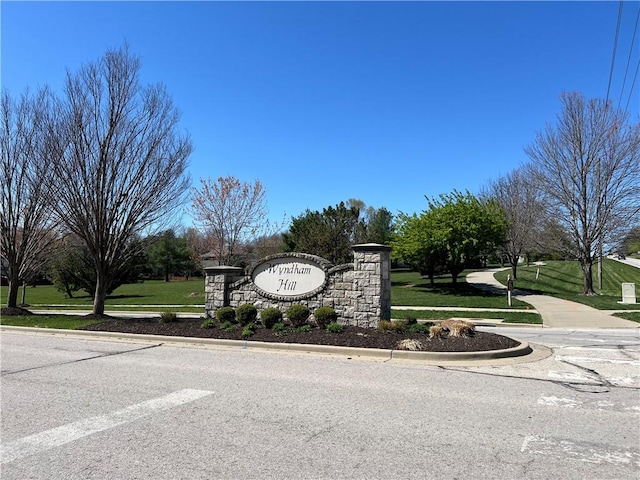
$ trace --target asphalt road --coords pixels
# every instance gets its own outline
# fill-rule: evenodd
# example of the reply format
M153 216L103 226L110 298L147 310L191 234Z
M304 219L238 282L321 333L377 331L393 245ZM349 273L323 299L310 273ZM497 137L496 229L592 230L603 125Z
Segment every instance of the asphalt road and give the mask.
M554 350L551 356L533 363L471 367L427 366L415 363L349 359L343 356L326 356L114 342L4 332L1 337L2 383L2 479L290 479L490 478L495 479L637 479L640 468L640 343L637 331L565 331L514 328L515 336L545 343Z

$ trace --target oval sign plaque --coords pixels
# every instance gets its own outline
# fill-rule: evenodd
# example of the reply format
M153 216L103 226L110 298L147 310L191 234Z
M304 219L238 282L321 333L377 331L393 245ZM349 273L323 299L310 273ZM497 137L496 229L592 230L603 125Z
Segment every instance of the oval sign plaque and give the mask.
M281 296L302 296L313 293L324 285L326 277L324 269L310 259L286 256L267 260L255 267L252 273L252 282L260 289L269 294Z

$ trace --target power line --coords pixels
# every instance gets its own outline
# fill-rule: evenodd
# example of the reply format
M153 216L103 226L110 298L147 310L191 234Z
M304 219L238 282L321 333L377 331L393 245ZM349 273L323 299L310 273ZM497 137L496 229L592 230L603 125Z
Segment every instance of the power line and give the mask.
M640 59L636 68L636 69L634 77L629 94L625 107L625 112L626 110L627 112L629 103L632 97L633 90L638 76L638 73L640 69Z
M617 47L623 7L623 0L620 0L618 14L617 24L615 37L614 42L612 58L609 78L607 90L606 100L605 104L608 103L613 74Z
M622 100L628 72L635 44L635 40L639 22L640 18L640 8L639 8L634 28L633 37L632 35L631 45L625 70L625 73L619 100L618 104L622 104ZM637 76L637 69L636 74ZM635 79L634 82L635 84Z

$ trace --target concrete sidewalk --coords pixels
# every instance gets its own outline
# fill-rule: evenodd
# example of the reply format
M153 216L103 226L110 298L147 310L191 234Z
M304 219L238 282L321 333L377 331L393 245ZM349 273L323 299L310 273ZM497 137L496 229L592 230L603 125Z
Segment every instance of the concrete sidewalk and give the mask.
M606 312L578 303L550 296L530 294L516 289L514 293L514 298L531 304L542 317L544 327L569 328L640 328L639 323L612 316ZM505 268L497 268L469 274L466 281L478 288L496 293L507 295L507 288L494 278L493 274Z

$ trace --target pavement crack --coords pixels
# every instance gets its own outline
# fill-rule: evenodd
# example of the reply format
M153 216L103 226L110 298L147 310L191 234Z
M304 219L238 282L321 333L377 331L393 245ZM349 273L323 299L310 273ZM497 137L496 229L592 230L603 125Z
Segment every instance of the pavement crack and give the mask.
M436 366L439 371L446 372L451 372L466 373L476 375L480 375L510 379L514 379L546 383L558 385L578 391L585 392L589 387L600 388L605 388L606 390L595 391L590 393L604 393L610 391L611 389L636 390L640 391L640 387L631 386L615 385L605 381L603 382L600 376L596 374L599 377L594 381L600 381L603 383L597 384L578 382L569 382L552 379L535 377L531 377L524 375L514 375L481 371L475 371L470 369L442 366Z
M599 391L595 391L591 393L604 393L609 392L611 387L615 387L610 382L599 373L595 370L589 368L563 359L557 359L559 362L567 364L584 371L588 373L593 376L595 381L600 382L600 384L595 386L599 387L603 387L606 389ZM561 385L574 389L571 383L562 382Z
M1 377L29 371L37 370L65 365L82 362L95 359L118 355L126 354L145 350L159 347L163 345L163 343L159 343L129 350L123 350L112 352L103 353L98 355L63 362L33 367L12 371L1 372Z
M621 345L616 345L616 346L621 353L622 355L631 360L638 360L638 358L630 353L629 350L629 346ZM633 352L638 354L638 350L633 349L635 350L630 350Z

